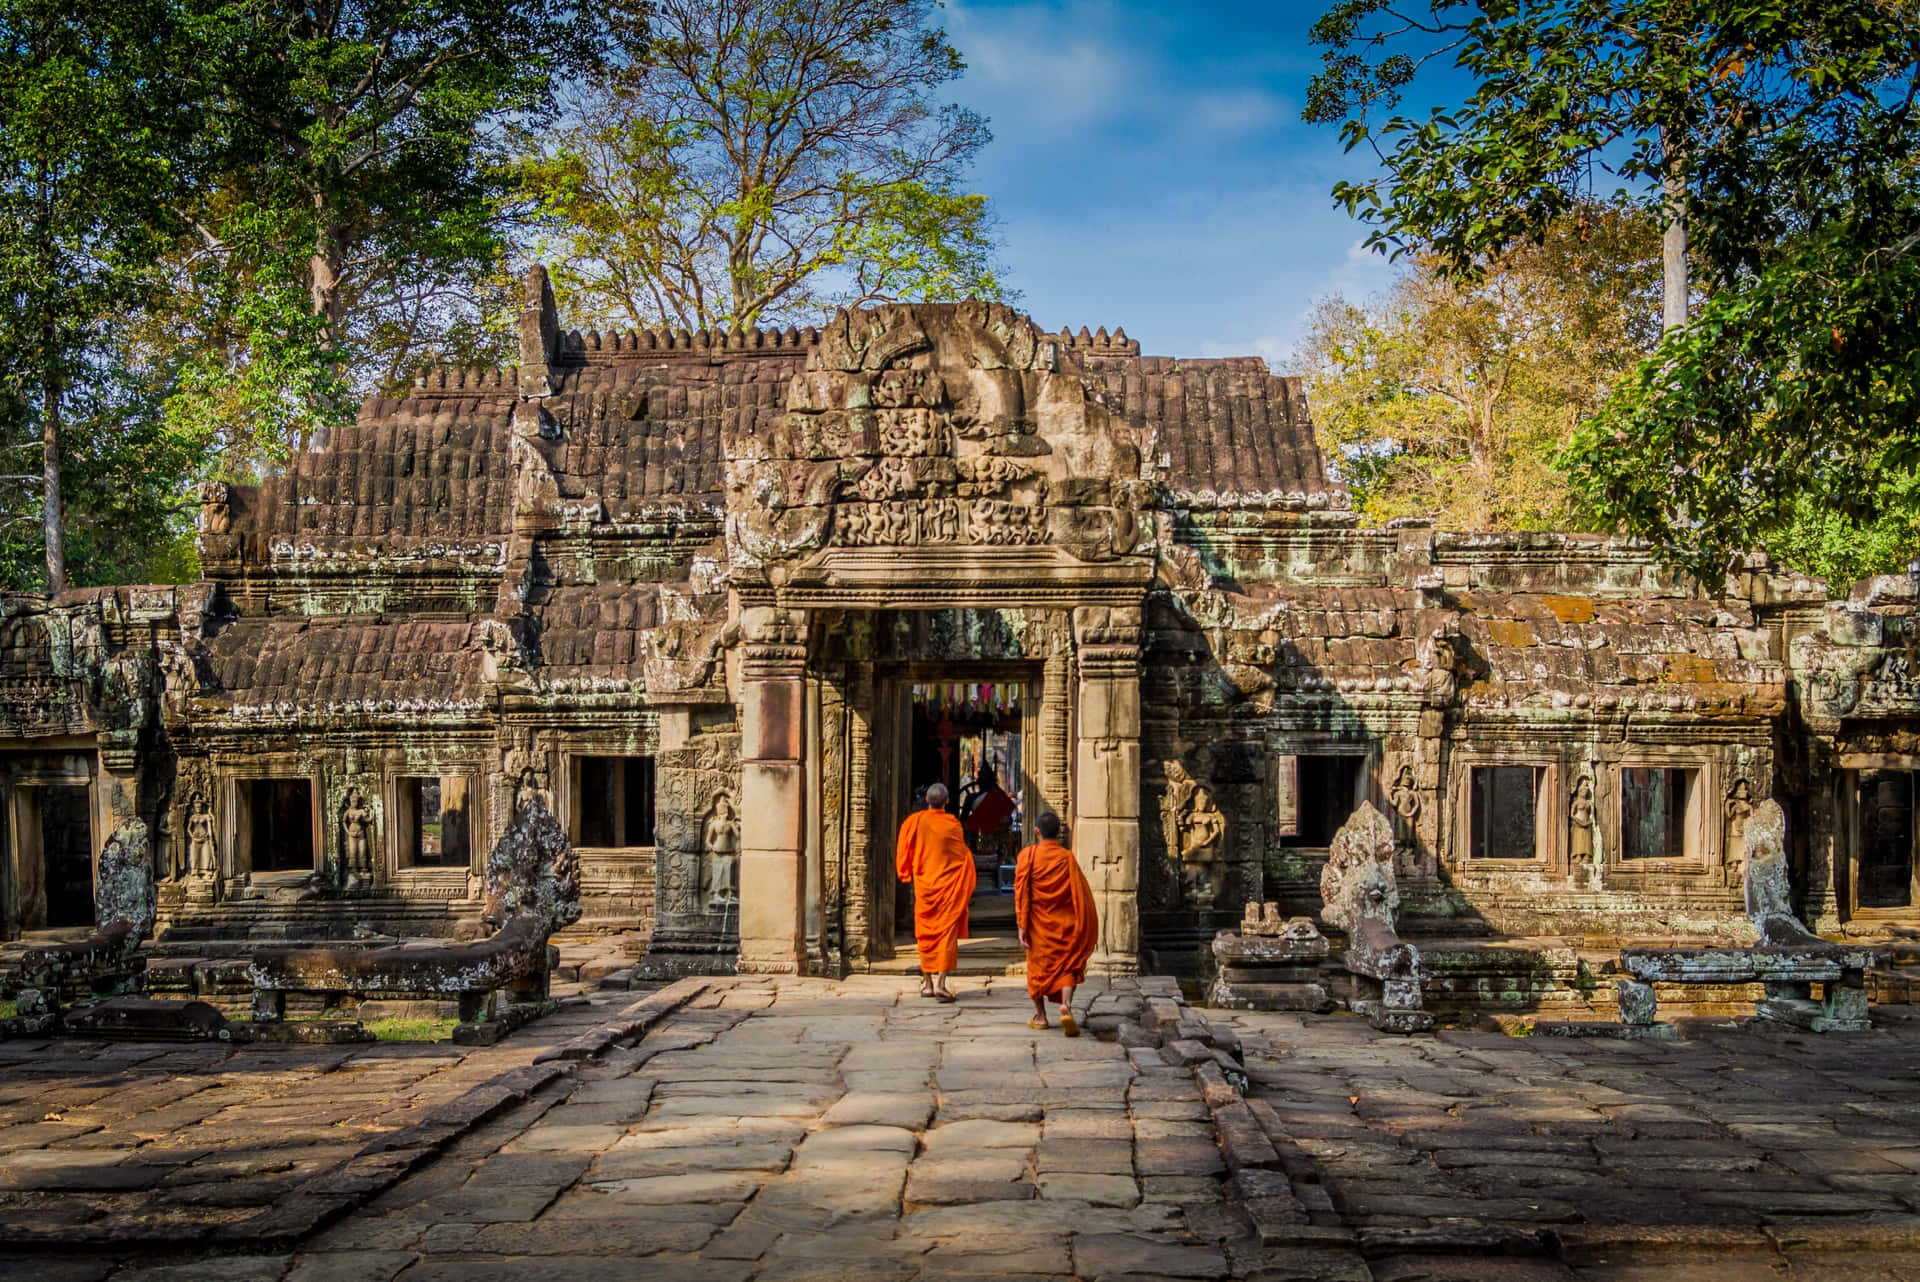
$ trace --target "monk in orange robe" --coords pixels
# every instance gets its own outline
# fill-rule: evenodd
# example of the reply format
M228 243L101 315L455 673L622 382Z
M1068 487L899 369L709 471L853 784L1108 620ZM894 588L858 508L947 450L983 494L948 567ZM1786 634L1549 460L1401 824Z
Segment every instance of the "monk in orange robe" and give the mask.
M1036 1010L1029 1027L1047 1029L1046 1001L1056 1001L1061 1006L1060 1023L1065 1036L1078 1037L1079 1029L1072 1011L1073 988L1084 981L1086 966L1098 940L1098 918L1093 892L1074 855L1057 840L1061 828L1057 816L1044 812L1034 824L1042 840L1018 852L1015 876L1015 906L1019 940L1026 953L1026 985Z
M946 1002L958 1000L947 985L946 974L957 969L958 940L967 936L969 906L976 882L974 863L959 820L945 810L948 794L944 785L936 783L926 791L926 808L913 814L902 824L897 842L896 861L899 880L913 883L915 930L923 979L921 994Z

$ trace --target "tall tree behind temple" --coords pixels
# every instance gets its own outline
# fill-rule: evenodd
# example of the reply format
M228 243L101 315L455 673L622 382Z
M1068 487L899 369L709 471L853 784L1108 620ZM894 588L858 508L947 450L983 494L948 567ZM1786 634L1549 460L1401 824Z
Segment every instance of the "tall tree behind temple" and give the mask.
M1657 339L1660 233L1656 221L1639 211L1589 203L1551 226L1542 245L1519 247L1482 264L1475 279L1449 277L1430 257L1416 258L1386 296L1356 304L1338 296L1319 301L1295 365L1306 377L1317 434L1328 459L1353 488L1356 505L1370 520L1425 514L1455 529L1561 528L1578 522L1576 497L1554 460L1575 429Z
M399 379L423 354L465 345L469 356L487 358L489 312L505 305L497 285L505 252L500 216L506 119L538 120L552 108L555 75L591 64L594 46L574 7L557 0L328 0L297 6L274 0L177 0L197 56L180 69L219 135L221 178L194 209L195 227L170 261L180 285L178 315L197 350L168 409L180 428L218 438L231 469L272 462L352 416L359 393Z
M142 377L122 365L117 331L130 310L152 297L157 284L149 264L178 224L174 208L184 189L190 113L162 68L175 47L165 5L138 0L112 5L77 5L39 0L0 0L0 446L0 564L7 582L61 589L69 582L68 519L76 498L91 524L114 513L138 526L161 522L174 488L167 461L175 453L150 426L122 429L117 413L144 392ZM83 542L83 573L99 546ZM31 568L35 559L44 560L44 579Z
M1664 555L1713 581L1740 547L1808 548L1800 522L1818 511L1903 529L1920 453L1920 10L1908 0L1520 0L1497 4L1458 0L1338 0L1314 30L1327 55L1308 97L1307 118L1340 123L1348 148L1369 147L1384 166L1380 177L1336 184L1335 198L1377 226L1371 243L1430 255L1446 273L1470 276L1487 257L1538 239L1550 222L1607 181L1667 222L1666 338L1582 429L1564 461L1596 520L1651 539ZM1398 110L1433 61L1450 61L1474 81L1466 98L1411 116Z
M529 135L522 179L542 232L537 245L570 312L600 325L741 326L815 317L826 307L884 300L1002 297L987 201L961 187L968 163L990 137L983 119L933 96L964 67L942 31L929 25L931 0L658 0L645 6L646 28L622 31L628 62L610 82L585 87L570 109L568 127L550 137Z

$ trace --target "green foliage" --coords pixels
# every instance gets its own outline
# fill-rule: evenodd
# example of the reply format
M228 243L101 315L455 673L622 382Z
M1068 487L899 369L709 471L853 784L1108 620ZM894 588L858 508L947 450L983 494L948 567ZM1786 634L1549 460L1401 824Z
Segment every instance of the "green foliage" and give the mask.
M196 234L182 248L180 311L195 312L200 341L167 412L182 432L220 432L226 469L237 474L275 462L353 416L358 395L402 382L427 350L478 363L506 355L488 322L499 320L485 282L500 275L507 252L500 220L507 119L536 123L552 115L555 77L593 65L596 45L577 10L556 0L334 0L295 6L264 0L174 0L196 53L187 75L206 113L215 176L196 207Z
M534 252L548 261L566 311L594 325L665 325L694 329L815 319L827 307L885 300L1007 296L993 263L994 229L986 199L960 188L965 168L990 136L979 117L931 98L963 65L941 31L928 25L930 0L746 0L721 6L697 0L663 0L645 9L646 24L620 23L629 60L614 80L583 87L562 130L526 139L518 173L538 231Z
M598 45L584 13L560 0L133 0L112 6L0 0L0 586L25 587L63 579L69 526L75 581L175 578L196 572L187 520L197 483L208 474L250 479L353 415L360 394L401 383L429 350L472 364L505 357L505 121L536 122L551 112L555 78L594 65ZM31 569L44 517L48 573ZM55 461L47 482L36 453Z
M1375 522L1419 514L1462 529L1552 528L1579 523L1578 502L1553 460L1575 428L1654 341L1651 300L1659 279L1657 231L1644 215L1614 206L1585 205L1549 229L1542 245L1517 248L1477 266L1471 278L1445 272L1433 258L1417 258L1387 296L1357 305L1336 296L1318 304L1296 364L1306 376L1318 436L1364 517Z
M150 371L128 367L122 337L124 319L160 286L151 265L179 224L171 199L178 191L191 114L162 72L176 49L163 5L138 0L115 6L66 5L39 0L0 0L0 450L0 584L16 587L98 581L141 568L152 551L172 538L178 440L137 417L152 395ZM71 556L61 533L71 524L75 536ZM43 484L47 469L68 486Z
M1744 287L1714 295L1689 327L1669 335L1576 438L1565 462L1601 513L1652 539L1666 553L1707 580L1717 579L1734 549L1761 545L1802 569L1829 576L1837 588L1858 575L1899 570L1920 550L1920 493L1914 481L1920 458L1920 205L1911 204L1882 228L1842 215L1815 233L1790 237Z
M1307 103L1309 119L1340 121L1348 147L1371 146L1385 165L1382 177L1335 188L1347 208L1377 224L1371 241L1391 250L1429 252L1446 272L1471 275L1486 257L1531 240L1610 174L1621 195L1684 225L1696 309L1690 324L1671 332L1580 432L1563 461L1594 519L1649 538L1661 552L1713 582L1739 547L1764 546L1837 574L1903 565L1913 550L1893 546L1909 527L1920 405L1915 399L1920 177L1920 12L1881 0L1438 0L1403 11L1388 0L1342 0L1315 29L1328 57ZM1393 113L1430 60L1451 58L1476 81L1469 98L1418 118ZM1830 523L1833 516L1875 533L1842 552Z

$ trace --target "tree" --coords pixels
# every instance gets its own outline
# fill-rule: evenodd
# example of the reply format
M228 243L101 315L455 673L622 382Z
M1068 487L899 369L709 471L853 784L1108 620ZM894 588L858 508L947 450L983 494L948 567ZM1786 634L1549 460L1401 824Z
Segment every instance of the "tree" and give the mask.
M1831 506L1855 519L1878 519L1912 490L1898 481L1916 462L1915 218L1920 14L1891 0L1439 0L1403 10L1389 0L1343 0L1315 28L1328 60L1309 97L1308 118L1340 121L1349 147L1372 146L1384 167L1379 178L1336 186L1337 199L1378 225L1370 241L1398 252L1429 252L1446 272L1470 275L1487 256L1540 238L1549 223L1612 174L1622 197L1659 211L1668 223L1666 338L1580 432L1564 462L1596 518L1652 540L1658 551L1712 581L1735 549L1786 539L1795 514ZM1416 119L1392 113L1432 61L1450 56L1476 83L1466 100Z
M1659 229L1649 216L1616 206L1584 205L1548 229L1542 245L1517 247L1481 265L1471 280L1447 274L1429 257L1416 258L1385 297L1359 305L1337 296L1320 301L1295 364L1306 376L1318 435L1365 517L1375 521L1425 514L1454 529L1544 528L1578 523L1577 498L1554 461L1580 421L1595 412L1617 380L1651 347L1656 337L1651 303L1659 284Z
M13 528L38 516L47 588L59 592L69 581L67 476L75 443L89 460L118 457L112 424L96 414L125 388L111 361L116 325L154 288L150 260L163 249L176 223L168 201L181 190L188 111L161 67L174 46L170 17L161 4L72 5L39 0L0 0L0 328L0 414L5 415L4 518L15 583L26 578ZM131 471L110 480L123 498L148 489L154 477ZM26 448L40 455L39 476L23 471ZM83 406L81 423L68 422L77 399Z
M355 393L371 390L351 372L384 355L377 382L398 381L423 349L450 334L474 346L497 302L484 287L505 262L500 200L506 188L504 145L508 118L538 121L551 113L556 76L593 65L597 45L578 8L557 0L327 0L295 6L271 0L177 0L193 38L195 57L179 70L207 111L219 147L219 176L192 210L194 232L173 257L182 297L199 316L202 345L169 409L175 421L214 434L246 423L243 440L270 462L352 415Z
M540 249L571 312L598 323L665 324L691 329L744 326L816 314L825 306L901 298L938 299L1006 294L992 264L993 228L986 200L959 186L968 163L991 136L979 116L931 96L964 68L942 31L927 24L932 0L659 0L647 7L645 38L626 33L631 60L612 81L583 91L564 130L529 138L521 178L542 233Z

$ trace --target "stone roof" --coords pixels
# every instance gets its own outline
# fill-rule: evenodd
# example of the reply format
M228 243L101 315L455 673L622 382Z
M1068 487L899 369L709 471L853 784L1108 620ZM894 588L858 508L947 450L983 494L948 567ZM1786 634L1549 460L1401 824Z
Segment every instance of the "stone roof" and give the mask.
M515 397L512 387L496 386L448 395L424 390L408 398L371 397L362 407L356 423L337 430L328 446L294 455L285 472L254 487L234 487L234 531L261 535L273 542L379 544L397 549L425 543L498 538L510 525L513 481L509 442Z
M482 676L481 621L463 618L396 620L381 618L300 619L248 617L229 621L205 642L203 697L230 700L233 716L241 720L283 720L316 713L419 717L469 712L485 705L489 688Z
M639 519L659 511L702 509L717 515L723 500L722 428L764 434L786 413L789 384L820 340L818 330L752 331L741 336L669 334L559 335L538 406L545 421L536 444L567 503L601 503L607 520ZM272 546L379 546L396 552L506 537L513 517L513 421L523 370L441 370L419 378L407 397L370 397L354 425L339 430L328 444L294 456L284 474L232 494L232 530ZM1093 395L1140 435L1149 470L1162 475L1175 501L1184 506L1345 506L1342 488L1330 480L1318 451L1299 379L1274 377L1260 358L1187 360L1139 355L1137 342L1103 330L1043 336L1059 345L1062 368L1083 374Z
M1247 690L1276 688L1352 696L1409 696L1432 686L1432 668L1451 669L1463 702L1485 708L1541 707L1686 713L1743 717L1774 716L1784 707L1786 671L1749 602L1729 597L1629 595L1605 590L1600 572L1590 572L1585 586L1556 582L1544 590L1469 588L1452 592L1414 585L1348 588L1278 583L1254 585L1229 595L1225 658ZM1520 535L1507 540L1517 548L1534 536Z

